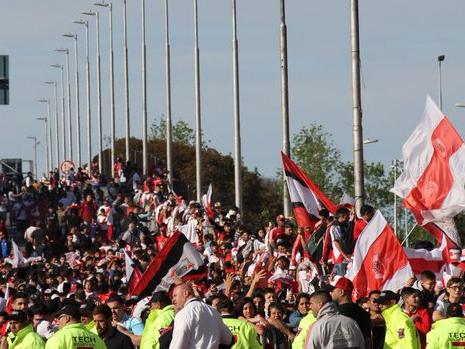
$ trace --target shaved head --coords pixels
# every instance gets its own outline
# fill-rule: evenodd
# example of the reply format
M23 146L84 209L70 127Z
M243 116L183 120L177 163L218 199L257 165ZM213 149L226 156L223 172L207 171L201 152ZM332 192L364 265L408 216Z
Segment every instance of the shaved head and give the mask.
M174 291L173 292L173 305L176 312L179 312L184 306L187 301L195 296L193 288L189 285L184 283L175 287Z

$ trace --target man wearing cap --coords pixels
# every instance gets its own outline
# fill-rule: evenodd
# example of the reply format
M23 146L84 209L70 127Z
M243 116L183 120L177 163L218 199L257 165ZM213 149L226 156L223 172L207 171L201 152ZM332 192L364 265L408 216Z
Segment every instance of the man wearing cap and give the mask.
M329 288L332 299L338 306L338 309L341 314L351 318L356 321L364 337L367 348L371 348L371 326L370 315L360 307L352 302L353 283L345 277L335 276L334 280L330 283Z
M59 329L46 343L45 349L66 349L84 347L82 348L97 349L105 349L106 346L103 340L97 335L91 332L80 323L80 317L81 317L79 305L76 302L72 301L64 304L55 316L58 324Z
M310 307L313 314L317 320L308 331L307 337L305 343L304 348L309 349L365 349L365 342L362 333L354 320L341 314L338 310L336 305L331 300L330 294L325 291L321 290L313 293L310 299Z
M463 317L463 310L461 305L457 303L450 303L446 311L446 319L439 320L433 323L432 329L427 335L427 349L435 349L454 348L465 347L465 321Z
M384 349L420 349L420 340L413 321L405 314L397 303L400 297L395 293L391 291L382 291L377 301L380 305L382 311L382 315L385 320L386 329Z
M158 291L153 294L150 302L151 304L151 310L146 321L141 340L140 349L158 349L160 346L159 339L161 335L172 328L172 324L175 316L174 309L169 296L165 291Z
M36 333L34 331L32 325L28 320L27 315L24 311L18 310L14 310L8 318L9 320L9 324L10 332L7 337L8 349L43 349L45 346L45 344L41 337Z

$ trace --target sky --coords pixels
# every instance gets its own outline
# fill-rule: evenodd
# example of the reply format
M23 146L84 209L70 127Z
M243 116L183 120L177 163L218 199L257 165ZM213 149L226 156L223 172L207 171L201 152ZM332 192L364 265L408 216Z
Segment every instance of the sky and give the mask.
M427 93L438 100L438 55L446 55L443 67L443 109L461 134L465 134L465 109L455 108L456 103L465 102L465 25L463 19L465 4L463 0L361 1L360 6L360 42L362 73L362 99L364 138L379 139L378 143L365 146L365 160L388 163L401 156L402 145L421 118ZM0 140L0 158L33 159L33 143L27 136L37 136L39 140L39 173L45 169L45 133L43 124L35 119L46 114L46 106L37 99L53 97L53 90L43 81L60 80L59 70L48 67L54 63L64 64L64 55L53 51L58 48L71 48L71 74L75 70L73 40L62 37L61 33L76 32L79 36L79 51L81 82L81 127L83 160L86 161L85 121L86 113L84 62L84 27L71 22L82 17L81 12L96 8L88 0L0 0L0 30L1 36L0 53L10 56L10 106L0 106L1 135ZM352 161L352 124L350 34L350 1L304 0L287 0L286 7L288 34L290 123L291 135L303 127L317 122L333 135L334 143L341 151L344 160ZM256 168L265 176L273 177L280 166L281 130L279 26L279 0L237 1L239 50L242 153L246 167ZM226 155L233 152L232 58L231 51L231 0L199 0L199 26L202 126L205 139L210 141L209 145ZM183 120L195 127L193 6L192 1L170 0L170 18L172 89L172 113L174 122ZM149 123L165 114L163 1L147 1L147 23L148 111ZM128 13L131 133L139 138L142 134L141 18L140 1L128 0ZM122 0L114 0L114 25L116 120L117 137L124 137L122 35ZM106 9L100 9L101 31L102 86L104 135L109 137L108 18ZM95 28L93 18L89 18L90 25L91 94L93 153L97 150L96 85L95 62Z

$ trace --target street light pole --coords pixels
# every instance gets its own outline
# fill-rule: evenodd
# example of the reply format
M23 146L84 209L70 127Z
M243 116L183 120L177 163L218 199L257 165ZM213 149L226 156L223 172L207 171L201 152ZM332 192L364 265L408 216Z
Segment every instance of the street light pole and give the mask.
M87 141L88 145L87 149L88 167L87 169L89 174L91 169L92 159L91 124L91 112L90 89L90 70L89 47L89 30L88 21L81 20L77 20L72 23L80 24L85 26L86 46L86 84L87 106Z
M73 160L72 136L72 132L71 111L71 86L70 77L69 54L69 49L58 49L57 52L64 52L66 60L65 61L66 66L67 84L66 82L67 88L67 117L68 129L67 127L68 133L68 151L65 157L65 160ZM63 130L64 135L66 130Z
M197 202L201 202L202 181L201 170L202 163L201 148L202 137L201 130L201 111L200 88L200 67L199 56L198 33L198 0L193 0L194 4L194 53L195 75L195 99L196 117L195 140L196 168L196 198Z
M37 141L37 137L35 136L29 136L26 138L33 140L34 144L33 143L34 151L34 178L38 179L37 164L37 146L41 143Z
M75 47L75 84L76 106L76 138L77 162L78 166L81 166L81 146L80 123L80 101L79 78L79 72L78 49L78 36L75 34L64 34L65 37L70 37L74 39ZM70 154L72 158L72 148L71 135L70 138ZM69 82L69 70L68 68L68 84ZM70 96L69 89L68 85L68 96ZM71 132L70 128L68 132ZM69 124L71 127L71 122Z
M445 55L439 55L437 59L438 61L439 82L439 107L442 112L443 99L442 88L442 63L445 59Z
M354 163L354 179L355 203L356 213L359 214L364 201L364 180L363 157L363 138L362 117L361 100L360 77L360 59L359 36L359 25L358 0L351 0L351 43L352 77L352 93L353 115L353 141Z
M113 22L112 7L112 3L107 3L103 2L101 3L95 3L96 6L104 7L108 7L109 11L109 32L110 50L109 54L110 60L110 118L111 148L111 157L110 164L111 162L110 170L115 162L115 107L114 98L115 100L114 91L114 61L113 38ZM112 170L109 171L112 173Z
M166 152L168 175L168 181L172 189L173 172L172 157L172 131L171 108L171 71L170 58L169 23L169 15L168 0L164 0L165 8L165 77L166 99Z
M241 147L240 112L239 80L239 68L238 45L237 31L236 8L236 0L232 0L232 24L233 28L232 35L232 51L233 73L233 80L234 126L234 144L235 154L234 158L235 200L235 204L242 213L242 170Z
M45 174L47 178L48 175L49 170L50 172L50 147L48 135L48 119L45 117L37 117L39 118L35 118L40 121L44 121L45 129L46 150L46 169Z
M129 95L128 58L127 35L127 0L123 0L123 23L124 39L124 43L123 62L124 68L125 106L125 122L126 126L125 145L125 151L126 161L130 161L130 151L129 147L130 137L130 118Z
M53 149L51 134L52 133L51 126L51 122L50 103L50 99L40 99L39 102L46 103L47 105L47 116L46 129L48 145L48 151L47 151L49 159L48 158L48 163L49 167L47 171L51 171L54 163L53 158L53 154L52 147Z
M290 145L289 116L289 105L288 82L288 67L287 44L287 28L285 14L285 0L280 0L280 49L281 71L281 103L282 125L282 130L283 146L282 150L285 155L291 156ZM283 171L283 203L284 215L288 218L291 214L291 205L287 185L285 180L286 176Z
M101 74L100 39L99 11L90 11L88 12L83 12L84 15L95 16L96 34L96 46L97 74L97 109L98 131L98 169L101 174L103 170L102 155L103 157L103 136L102 131L103 127L102 120L102 113L101 90Z
M142 123L143 127L142 138L142 155L143 171L143 175L148 175L148 167L147 160L148 162L147 153L147 88L146 65L146 39L145 30L146 32L145 23L145 0L141 0L141 15L142 19L141 23L142 29Z
M61 110L61 119L62 148L63 160L64 162L67 158L66 149L66 138L65 111L65 94L64 73L64 68L62 64L54 64L50 66L52 67L61 69L60 70L61 78L61 89L62 87L61 98L62 103Z
M55 81L48 81L44 84L52 85L54 89L55 109L55 150L56 154L57 166L55 167L59 168L60 164L59 140L59 132L58 111L58 103L57 86L57 82ZM50 125L50 130L52 130L52 128Z

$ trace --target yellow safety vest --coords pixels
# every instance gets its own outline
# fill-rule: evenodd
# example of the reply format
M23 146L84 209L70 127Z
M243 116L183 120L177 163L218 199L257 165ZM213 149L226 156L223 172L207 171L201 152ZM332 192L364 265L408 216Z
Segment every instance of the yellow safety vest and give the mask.
M420 349L420 340L415 326L411 319L404 313L398 304L396 304L382 312L382 315L385 320L386 330L384 349Z
M310 325L314 323L316 320L312 313L309 311L307 315L303 318L300 321L298 326L297 335L294 340L292 344L292 349L303 349L304 347L305 341Z
M236 343L232 347L232 349L260 349L264 347L258 342L257 338L257 334L253 325L246 321L241 320L227 315L223 315L223 321L232 333Z
M436 321L432 326L432 330L427 334L427 349L438 349L461 348L465 348L465 319L458 317L451 317L453 318L444 319Z

